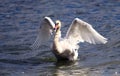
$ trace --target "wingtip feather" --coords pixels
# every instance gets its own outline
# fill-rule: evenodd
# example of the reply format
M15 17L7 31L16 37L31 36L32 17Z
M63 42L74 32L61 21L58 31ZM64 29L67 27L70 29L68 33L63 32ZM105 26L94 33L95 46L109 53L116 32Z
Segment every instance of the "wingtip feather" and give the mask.
M108 41L107 37L106 39L105 37L103 44L106 44Z
M46 16L43 18L48 19L51 17Z

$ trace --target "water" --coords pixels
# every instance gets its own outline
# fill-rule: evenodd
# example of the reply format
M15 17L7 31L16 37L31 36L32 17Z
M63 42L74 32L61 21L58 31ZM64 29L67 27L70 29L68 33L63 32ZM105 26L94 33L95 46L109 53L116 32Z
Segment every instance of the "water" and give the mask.
M68 0L70 1L64 0L12 0L0 0L0 76L120 76L120 0L80 0ZM80 48L78 61L74 63L69 64L65 62L58 63L57 64L54 56L50 50L51 49L46 47L48 46L44 46L37 50L32 50L28 47L34 42L37 34L37 30L40 24L40 23L44 16L48 16L52 18L53 20L60 19L63 25L62 28L63 37L69 26L74 18L77 17L93 25L94 28L100 33L107 38L108 38L108 43L104 45L92 45L85 43L86 44L81 44L81 48Z

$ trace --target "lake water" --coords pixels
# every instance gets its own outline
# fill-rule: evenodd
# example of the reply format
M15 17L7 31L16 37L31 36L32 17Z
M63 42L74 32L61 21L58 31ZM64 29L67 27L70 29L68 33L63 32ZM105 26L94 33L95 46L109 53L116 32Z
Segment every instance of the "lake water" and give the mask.
M120 76L120 0L67 0L0 0L0 76ZM46 16L50 16L53 20L60 19L63 25L62 28L63 37L65 34L71 23L73 19L77 17L93 25L94 28L101 34L105 37L108 38L108 43L104 45L92 45L87 43L83 43L81 45L80 43L81 47L79 50L79 56L78 61L75 62L70 64L65 62L58 63L57 64L54 56L50 50L51 49L46 46L42 46L40 49L36 50L31 50L29 47L34 41L36 37L38 28L39 28L41 20Z

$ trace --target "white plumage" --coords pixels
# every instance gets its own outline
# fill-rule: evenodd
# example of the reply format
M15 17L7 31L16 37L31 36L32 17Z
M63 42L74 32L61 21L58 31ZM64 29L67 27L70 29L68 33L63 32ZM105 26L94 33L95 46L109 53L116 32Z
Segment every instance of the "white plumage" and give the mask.
M91 44L105 44L107 41L107 39L105 38L96 31L92 26L92 25L89 24L78 18L75 18L72 22L72 23L69 28L67 32L65 37L61 40L61 30L60 32L61 26L61 22L58 20L54 23L51 19L50 17L45 17L40 27L38 35L36 39L36 40L31 47L34 49L36 49L40 47L40 46L45 44L50 38L51 35L54 35L52 50L52 51L56 57L58 61L59 60L66 60L73 61L77 60L78 55L78 51L79 47L78 43L83 42L87 42ZM51 33L54 32L55 34Z
M50 38L51 34L52 36L53 29L55 26L54 22L50 19L52 18L46 17L45 17L43 21L41 23L40 28L39 28L37 37L35 41L32 45L31 47L32 49L36 49L40 47L40 46L45 44Z

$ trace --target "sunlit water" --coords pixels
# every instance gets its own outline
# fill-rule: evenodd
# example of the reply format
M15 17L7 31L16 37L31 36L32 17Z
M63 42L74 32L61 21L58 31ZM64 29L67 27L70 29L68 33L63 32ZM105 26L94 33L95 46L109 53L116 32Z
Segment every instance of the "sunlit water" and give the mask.
M120 0L67 0L0 0L0 76L120 76ZM40 23L44 16L48 16L52 18L53 20L60 19L62 22L63 26L62 27L62 32L64 37L69 26L74 18L77 17L93 25L94 28L101 34L107 38L108 38L108 43L104 45L92 45L85 43L86 44L81 44L80 43L81 47L79 50L79 56L78 60L74 63L61 62L57 63L56 62L55 58L50 49L46 46L39 47L41 48L37 50L31 50L29 47L34 41L35 40Z

